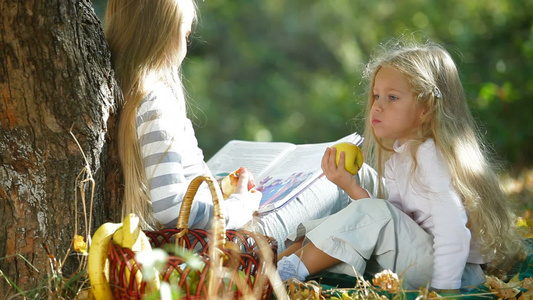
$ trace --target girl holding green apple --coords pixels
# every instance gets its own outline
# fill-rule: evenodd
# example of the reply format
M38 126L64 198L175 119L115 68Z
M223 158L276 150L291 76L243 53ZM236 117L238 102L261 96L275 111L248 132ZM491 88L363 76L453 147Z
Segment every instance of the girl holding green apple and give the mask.
M516 262L524 257L525 249L514 228L513 215L480 139L467 104L456 66L448 52L441 46L427 43L423 45L399 45L374 58L368 65L366 74L370 82L369 96L367 104L364 150L366 160L385 181L376 199L362 188L342 164L336 164L336 148L326 150L322 162L322 167L327 178L339 186L355 201L335 215L301 224L288 241L289 248L281 254L278 269L283 280L293 277L304 280L306 276L328 268L332 271L351 275L374 274L387 268L402 275L407 289L429 286L438 290L454 290L483 283L485 279L484 274L502 275Z

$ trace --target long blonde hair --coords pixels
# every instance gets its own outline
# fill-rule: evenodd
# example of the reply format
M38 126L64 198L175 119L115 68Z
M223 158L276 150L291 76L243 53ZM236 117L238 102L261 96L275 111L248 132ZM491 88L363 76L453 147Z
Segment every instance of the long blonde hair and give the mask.
M382 54L373 58L367 66L365 74L370 83L370 89L366 112L364 153L368 163L375 166L380 176L383 174L384 164L391 154L392 141L378 139L374 134L370 123L369 116L374 98L372 91L376 74L384 66L393 68L405 75L414 93L418 105L425 107L427 111L418 129L413 151L428 138L433 138L437 147L442 153L452 177L454 186L461 196L468 215L468 226L474 239L480 244L481 252L490 262L488 272L495 275L501 275L510 268L519 260L525 258L525 248L514 227L515 219L507 199L500 185L494 163L488 160L491 154L483 143L478 129L470 112L456 66L449 53L441 46L429 43L411 45L395 42L392 50L388 44Z
M183 89L180 76L180 50L187 46L180 42L180 34L185 21L196 21L196 9L194 0L108 0L105 21L105 34L111 49L113 66L123 94L123 104L120 114L118 134L118 149L124 176L125 185L122 215L133 212L140 216L145 227L154 226L156 222L153 217L153 212L148 191L148 185L141 157L140 148L137 137L136 117L138 107L155 81L167 84L177 93L183 95Z

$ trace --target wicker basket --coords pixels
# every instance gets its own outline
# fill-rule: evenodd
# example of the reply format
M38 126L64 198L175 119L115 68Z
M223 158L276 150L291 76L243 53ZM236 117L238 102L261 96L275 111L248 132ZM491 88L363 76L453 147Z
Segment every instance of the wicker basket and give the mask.
M214 179L207 176L199 176L192 181L181 207L177 225L177 229L166 229L159 231L145 231L151 242L153 248L176 244L187 251L181 251L169 252L169 257L165 268L160 274L161 280L179 286L182 299L238 299L244 296L251 296L255 299L270 299L272 295L272 285L265 275L266 269L265 259L270 260L274 266L276 261L277 245L274 239L259 234L246 231L225 230L225 219L221 211L219 201L222 197ZM142 271L142 267L135 259L135 254L130 250L110 242L108 256L110 265L109 272L109 280L115 299L141 299L147 291L147 284L143 281L139 283L135 278L136 274ZM213 198L214 217L212 231L188 228L189 215L193 199L199 187L203 182L207 182ZM203 267L195 268L189 265L186 257L181 252L196 253L198 258L203 262Z

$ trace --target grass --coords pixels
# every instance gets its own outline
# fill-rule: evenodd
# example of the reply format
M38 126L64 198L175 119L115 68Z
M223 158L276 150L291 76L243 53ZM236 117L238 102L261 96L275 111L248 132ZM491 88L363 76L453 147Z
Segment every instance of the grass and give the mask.
M518 217L517 223L522 231L523 238L533 238L533 169L524 169L521 173L514 177L507 174L502 176L502 183L507 196L514 205L516 209Z
M525 210L533 210L533 169L525 169L514 177L508 174L502 175L502 181L504 189L508 196L511 201L517 204L520 209Z
M0 269L0 280L5 280L11 288L5 295L5 299L90 299L90 285L86 271L86 258L78 253L74 253L70 255L81 255L79 270L72 276L68 278L63 276L61 269L65 260L57 261L52 252L48 256L49 263L46 271L41 271L42 277L41 283L32 290L23 290ZM360 278L353 289L335 289L324 290L317 282L308 282L304 283L293 281L285 282L285 290L292 299L377 299L406 299L405 293L409 291L401 290L401 275L397 283L393 277L378 280L371 283ZM533 169L528 169L515 176L506 175L502 176L502 183L509 198L517 208L519 217L517 222L522 230L524 238L533 238ZM519 292L527 299L533 299L533 279L527 278L522 281L504 283L495 279L491 279L490 293L478 294L484 297L494 296L504 299L510 299ZM87 226L87 216L92 212L92 191L95 186L89 169L85 168L78 177L78 186L84 208L87 207L86 216L82 218ZM448 297L430 292L422 287L419 291L411 291L419 294L416 299L442 299ZM31 267L36 268L22 255L16 254L21 258ZM5 259L12 258L13 256L0 258L0 262ZM84 198L87 193L91 199L88 201ZM278 292L284 296L279 299L286 297L286 293ZM89 186L90 190L85 190L85 186ZM397 290L392 290L386 287L393 287ZM69 249L67 254L71 253L73 249ZM517 292L518 287L523 289Z

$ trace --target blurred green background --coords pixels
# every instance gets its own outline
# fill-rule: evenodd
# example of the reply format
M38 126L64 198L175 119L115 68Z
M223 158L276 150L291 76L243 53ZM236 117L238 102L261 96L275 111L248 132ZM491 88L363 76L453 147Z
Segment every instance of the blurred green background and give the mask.
M472 111L482 128L487 140L506 164L507 171L517 174L533 166L533 116L533 0L461 0L435 1L431 0L379 1L357 0L235 0L229 1L207 0L198 2L200 17L199 23L193 34L188 56L184 64L185 83L190 99L190 110L200 144L207 159L231 139L282 141L297 143L310 143L334 140L354 131L362 132L361 119L365 94L365 84L361 79L362 69L372 51L381 43L402 35L414 35L441 43L449 50L457 63ZM98 16L104 17L106 1L93 0L93 4Z

